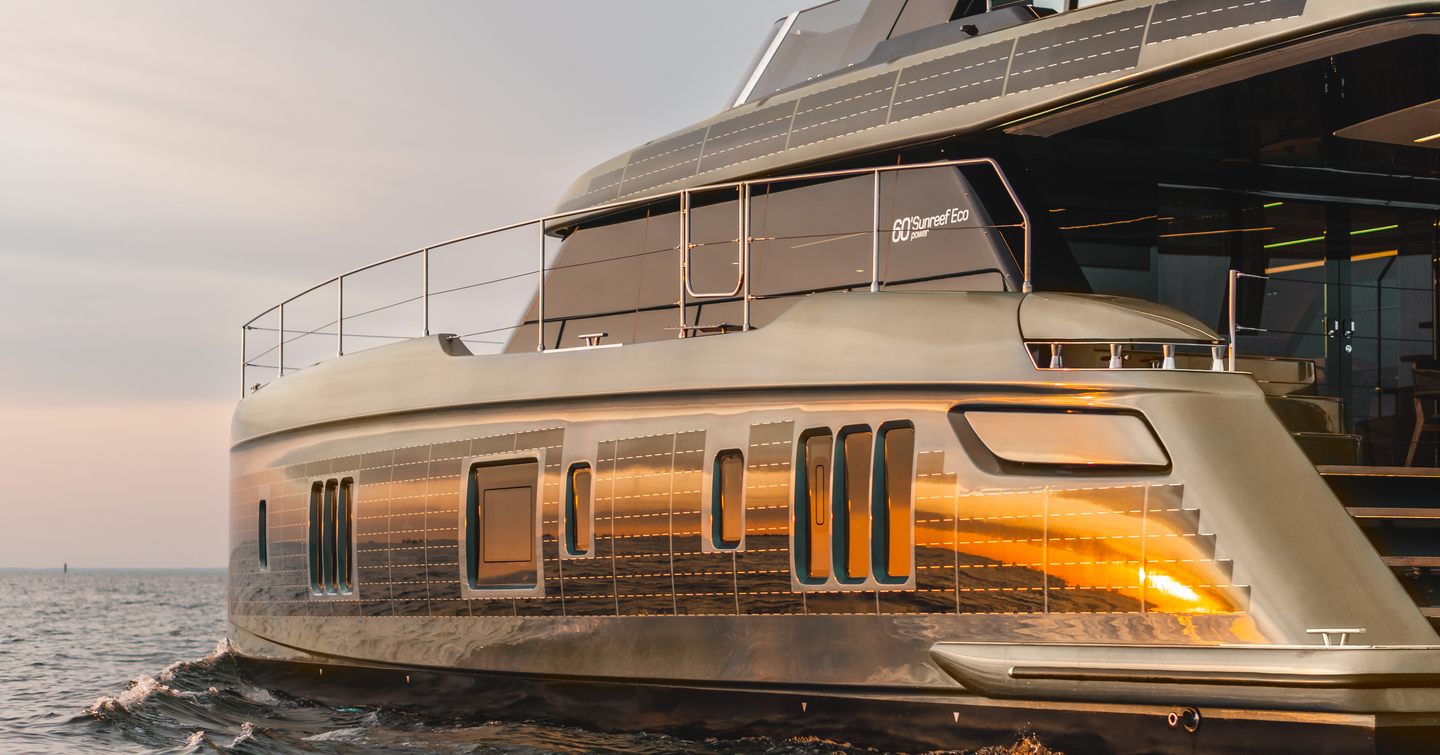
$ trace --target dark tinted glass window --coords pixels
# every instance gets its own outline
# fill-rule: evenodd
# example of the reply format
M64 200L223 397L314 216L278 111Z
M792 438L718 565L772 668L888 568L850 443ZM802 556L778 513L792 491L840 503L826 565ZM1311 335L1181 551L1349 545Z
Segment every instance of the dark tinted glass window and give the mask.
M323 495L324 483L316 480L311 487L308 509L307 536L308 573L311 592L317 594L322 593L324 588L322 552L323 512Z
M593 539L593 514L592 507L593 485L593 473L589 463L579 463L571 466L568 482L565 513L566 519L567 547L571 555L586 555L591 551Z
M718 547L728 548L739 547L743 534L744 456L737 448L718 452L715 461L712 485L712 519L714 543Z
M536 489L539 469L537 460L529 459L476 464L470 470L467 493L465 554L467 577L471 588L509 588L534 586L538 579L538 560L536 552Z
M336 560L336 588L339 592L348 593L353 590L352 576L353 572L353 530L354 512L353 479L346 478L339 481L336 511L336 544L335 548Z
M264 569L268 568L268 535L267 512L267 503L264 499L258 503L257 520L257 527L258 559L260 568Z

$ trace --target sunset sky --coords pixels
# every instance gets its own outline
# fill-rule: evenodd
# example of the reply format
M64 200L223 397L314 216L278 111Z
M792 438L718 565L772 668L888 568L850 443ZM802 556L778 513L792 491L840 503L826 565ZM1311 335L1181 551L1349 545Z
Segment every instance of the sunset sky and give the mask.
M0 0L0 512L0 567L171 567L224 565L229 418L238 396L239 325L280 299L344 270L428 243L547 213L572 179L599 161L715 113L731 93L774 19L799 6L787 0L700 2L259 2L235 3Z

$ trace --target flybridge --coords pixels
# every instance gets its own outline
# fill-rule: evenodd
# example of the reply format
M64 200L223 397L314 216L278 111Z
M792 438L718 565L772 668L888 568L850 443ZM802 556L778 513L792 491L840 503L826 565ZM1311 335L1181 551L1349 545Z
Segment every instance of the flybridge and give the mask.
M834 0L779 18L729 104L733 107L761 99L781 91L844 71L885 62L916 51L1010 27L1069 10L1101 4L1110 0L859 0Z

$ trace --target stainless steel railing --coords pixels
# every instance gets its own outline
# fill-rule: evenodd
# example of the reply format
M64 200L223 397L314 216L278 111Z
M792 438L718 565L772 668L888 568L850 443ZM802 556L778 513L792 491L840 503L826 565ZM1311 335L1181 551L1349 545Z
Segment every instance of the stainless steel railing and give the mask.
M693 299L740 296L742 312L741 331L752 328L750 250L752 243L750 209L753 187L872 174L870 292L881 290L879 267L881 240L881 205L881 176L888 173L950 167L973 167L991 170L1011 202L1019 222L996 227L1021 230L1020 262L1023 292L1031 292L1031 230L1029 217L999 164L989 157L905 165L817 172L706 185L541 217L447 240L358 267L303 290L259 314L244 324L241 335L241 364L242 396L253 387L246 372L253 368L271 369L260 360L274 353L276 378L300 368L287 363L286 345L304 337L335 335L334 356L345 354L347 320L412 303L419 303L419 317L413 332L404 335L348 334L350 338L362 337L399 339L432 334L432 300L441 293L431 289L432 254L471 241L495 238L508 232L534 228L539 236L534 248L538 260L533 270L486 280L464 288L494 285L533 274L537 279L534 297L536 308L537 351L545 351L546 297L546 230L566 222L678 199L680 206L680 272L683 291ZM732 292L696 292L691 281L691 205L695 194L731 189L737 193L739 278ZM355 315L346 313L346 282L365 272L415 259L419 261L419 293ZM313 329L287 328L287 307L334 284L334 319ZM251 357L251 333L272 330L258 322L275 315L275 344ZM682 300L679 337L686 337Z

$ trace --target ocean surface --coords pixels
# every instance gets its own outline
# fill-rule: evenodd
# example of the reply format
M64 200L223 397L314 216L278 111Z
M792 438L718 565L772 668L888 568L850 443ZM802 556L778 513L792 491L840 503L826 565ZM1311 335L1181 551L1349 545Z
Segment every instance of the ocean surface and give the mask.
M756 738L688 740L657 734L612 734L534 722L442 719L386 709L324 706L247 684L237 676L224 642L225 574L220 571L83 571L79 572L0 572L0 753L142 752L335 753L366 752L447 753L613 752L618 753L828 753L867 751L834 742ZM1049 753L1044 747L1030 741L996 743L990 753Z

